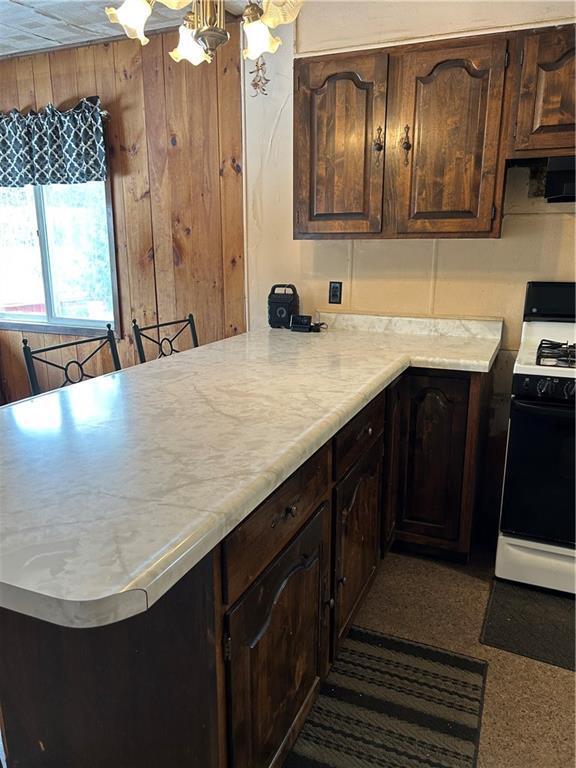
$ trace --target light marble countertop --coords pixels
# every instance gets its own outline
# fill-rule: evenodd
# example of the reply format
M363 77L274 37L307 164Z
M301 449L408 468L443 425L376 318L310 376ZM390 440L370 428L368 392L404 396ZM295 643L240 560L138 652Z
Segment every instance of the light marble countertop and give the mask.
M114 622L146 610L203 557L310 456L409 365L485 372L489 370L500 346L501 321L433 321L322 314L330 329L319 334L302 334L279 330L255 331L0 408L0 606L66 626L89 627Z

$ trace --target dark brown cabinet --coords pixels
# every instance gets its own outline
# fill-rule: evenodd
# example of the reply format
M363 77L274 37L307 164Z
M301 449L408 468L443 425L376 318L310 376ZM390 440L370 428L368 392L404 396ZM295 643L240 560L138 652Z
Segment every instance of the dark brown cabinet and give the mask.
M381 536L383 553L387 551L394 538L399 497L402 443L401 439L403 423L402 418L402 391L406 378L402 375L388 386L386 392L386 405L384 443L384 454L382 478L382 519Z
M513 132L513 149L518 150L555 150L566 149L568 154L574 152L576 123L575 112L575 59L574 26L566 28L525 33L521 38L518 48L518 62L519 72L515 122Z
M380 482L382 454L382 444L379 436L346 477L335 488L335 522L336 557L335 572L336 626L335 630L337 640L343 635L349 625L359 603L376 570L379 558L380 542Z
M295 66L294 153L294 238L378 238L495 237L500 235L506 158L573 154L575 149L575 66L574 25L564 27L505 33L433 43L420 43L368 52L337 54L297 60Z
M412 46L397 53L382 51L297 60L295 67L294 160L295 237L417 237L491 234L496 210L500 209L501 184L496 184L507 39L496 35L491 40L436 48Z
M386 142L386 171L385 198L391 207L389 217L397 233L419 234L434 233L490 233L494 214L496 181L506 48L506 39L496 38L486 43L404 53L390 57L390 74L388 124Z
M297 61L295 65L295 132L294 163L295 235L300 236L322 233L379 233L382 228L382 201L384 158L384 135L386 123L387 54L358 53L353 55Z
M228 677L231 764L236 768L266 768L280 763L291 733L308 711L321 678L325 674L328 663L330 600L329 566L330 518L330 504L325 502L287 548L253 584L226 616L227 637Z
M465 450L469 383L466 377L461 378L426 375L408 375L402 393L405 424L401 506L398 511L397 524L399 531L435 540L456 541L459 533L460 507Z
M332 466L332 450L329 442L307 461L247 518L228 535L222 545L222 550L225 574L223 581L224 598L227 604L233 604L283 549L304 525L321 501L330 497Z
M148 766L220 768L222 735L218 713L223 693L217 672L214 639L218 632L219 605L215 585L215 557L212 551L145 612L107 625L90 628L64 627L0 607L1 735L9 761L0 763L13 768L141 768Z
M404 378L400 391L397 417L399 429L395 448L398 452L397 491L392 492L389 504L396 506L396 541L416 549L451 552L467 558L470 550L472 523L475 505L479 458L483 441L488 388L487 377L480 374L454 373L413 369Z

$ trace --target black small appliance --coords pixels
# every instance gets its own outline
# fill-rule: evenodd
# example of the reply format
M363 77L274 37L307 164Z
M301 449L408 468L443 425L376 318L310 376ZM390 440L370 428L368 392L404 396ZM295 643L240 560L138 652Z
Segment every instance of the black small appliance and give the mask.
M290 328L292 316L299 314L299 297L296 288L293 284L274 284L271 289L268 298L268 311L269 325L273 328Z
M545 197L548 203L574 202L576 198L575 175L575 167L576 163L575 159L572 155L571 157L552 157L548 159L548 163L545 186Z

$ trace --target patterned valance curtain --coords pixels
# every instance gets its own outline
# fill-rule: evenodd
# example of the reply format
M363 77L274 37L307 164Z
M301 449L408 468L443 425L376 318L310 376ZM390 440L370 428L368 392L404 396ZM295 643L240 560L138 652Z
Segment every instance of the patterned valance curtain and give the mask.
M25 115L16 110L6 113L0 113L0 187L22 187L26 185L74 184L107 179L107 171L102 112L99 97L83 98L76 107L61 112L51 105L37 113L33 111Z

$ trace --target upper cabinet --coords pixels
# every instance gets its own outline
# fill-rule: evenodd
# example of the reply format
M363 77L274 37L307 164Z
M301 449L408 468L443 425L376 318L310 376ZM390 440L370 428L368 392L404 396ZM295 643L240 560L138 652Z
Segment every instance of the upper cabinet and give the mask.
M500 232L506 158L574 153L575 119L574 26L410 45L376 51L329 55L295 61L294 158L294 238L381 238L498 237Z
M518 48L518 87L516 98L515 123L513 129L513 150L558 150L563 149L574 151L575 135L575 50L574 27L526 34L520 38Z
M396 232L417 234L434 233L472 233L489 232L492 226L506 48L506 39L497 38L488 43L413 52L391 57L389 113L386 144L386 204L391 206L390 218Z
M295 138L294 153L295 175L295 231L298 236L321 233L348 234L379 233L382 228L382 202L386 116L387 55L363 53L313 61L300 60L295 63Z

